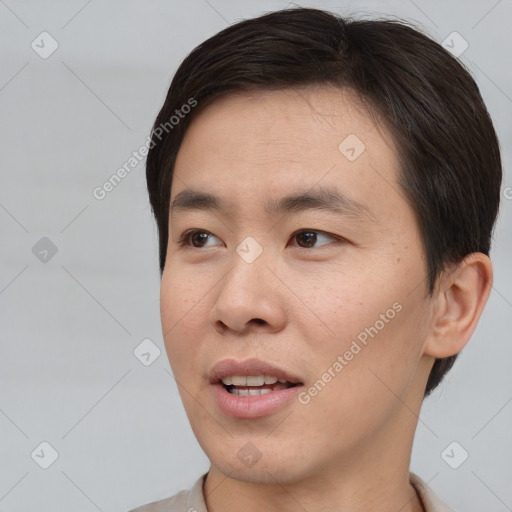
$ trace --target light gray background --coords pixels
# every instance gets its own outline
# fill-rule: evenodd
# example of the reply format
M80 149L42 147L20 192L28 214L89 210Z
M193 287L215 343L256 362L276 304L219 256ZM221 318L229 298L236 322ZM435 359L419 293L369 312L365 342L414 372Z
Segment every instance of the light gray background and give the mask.
M0 85L1 147L0 228L1 238L0 307L0 511L122 511L164 497L190 486L209 465L190 430L164 350L159 319L159 282L156 229L146 193L143 161L102 201L93 198L92 189L101 185L144 143L178 65L192 48L232 22L289 5L284 1L237 2L233 0L149 1L26 1L0 0ZM512 89L511 84L512 0L470 2L405 0L388 2L324 1L299 3L356 15L393 14L421 24L439 42L456 30L470 45L459 58L468 65L477 80L501 140L505 170L502 207L492 255L495 272L495 287L476 333L440 389L425 402L417 429L411 467L457 512L499 512L512 510L512 392L510 331L512 312L511 236L512 193L511 152ZM457 469L450 468L440 455L453 440L469 453L469 458ZM149 367L144 366L132 352L147 337L163 352ZM58 43L58 50L44 60L30 46L46 30ZM45 263L36 258L31 249L42 237L48 237L59 251ZM35 463L51 456L47 448L37 448L45 440L59 453L56 461L46 470ZM453 457L462 456L457 446Z

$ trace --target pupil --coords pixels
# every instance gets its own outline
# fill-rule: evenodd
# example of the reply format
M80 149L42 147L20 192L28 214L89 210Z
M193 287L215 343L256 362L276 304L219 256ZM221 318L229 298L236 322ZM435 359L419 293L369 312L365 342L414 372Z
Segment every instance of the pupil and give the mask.
M199 237L203 238L203 242L206 242L208 235L207 233L195 233L192 238L194 241L195 243ZM198 242L201 244L201 241Z
M310 232L305 232L301 234L300 237L301 238L306 240L306 245L307 243L309 247L309 244L314 243L316 237L316 233Z

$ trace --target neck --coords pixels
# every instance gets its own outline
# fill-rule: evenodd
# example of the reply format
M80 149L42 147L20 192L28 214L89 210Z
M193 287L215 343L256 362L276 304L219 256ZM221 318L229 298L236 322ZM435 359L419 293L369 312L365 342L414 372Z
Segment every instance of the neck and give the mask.
M365 440L364 447L357 447L352 454L343 453L333 457L334 461L331 465L315 468L301 480L290 482L284 476L269 474L268 483L257 483L238 480L221 472L215 465L211 466L204 487L204 493L208 512L259 512L263 510L271 512L295 512L300 509L310 512L381 512L385 511L420 512L424 510L416 491L409 481L410 456L416 421L414 416L409 422L408 430L397 429L397 425L391 425L385 439L374 439L372 443ZM400 422L401 428L405 424ZM407 442L403 439L407 435ZM407 415L412 416L409 410ZM395 437L390 439L392 433Z

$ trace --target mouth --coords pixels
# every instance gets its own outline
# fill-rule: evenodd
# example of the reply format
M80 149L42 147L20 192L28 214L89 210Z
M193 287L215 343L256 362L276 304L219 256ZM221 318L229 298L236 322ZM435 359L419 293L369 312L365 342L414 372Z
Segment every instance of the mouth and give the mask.
M220 381L225 389L231 394L239 396L258 396L301 385L303 383L297 382L290 382L283 378L279 378L272 375L262 375L250 375L246 376L240 375L234 375L223 377Z
M240 361L232 359L227 359L216 364L209 373L209 379L214 401L219 408L225 415L241 419L253 419L271 415L292 402L293 398L298 394L297 389L304 385L302 380L288 371L266 362L255 359Z

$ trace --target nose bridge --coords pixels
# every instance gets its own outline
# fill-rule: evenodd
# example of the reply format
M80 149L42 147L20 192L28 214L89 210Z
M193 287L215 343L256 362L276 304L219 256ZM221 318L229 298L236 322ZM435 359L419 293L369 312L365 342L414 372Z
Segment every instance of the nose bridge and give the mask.
M236 303L238 296L246 307L250 305L253 301L257 303L259 295L268 292L269 280L273 277L267 266L270 262L269 260L270 252L264 250L263 245L258 242L252 237L246 237L236 248L230 259L231 268L225 277L220 295L224 295L224 298Z
M216 323L221 322L232 329L241 331L250 320L262 321L277 328L282 322L284 313L275 281L275 277L267 266L272 267L271 260L272 256L271 251L265 250L262 244L252 237L246 237L236 248L230 259L231 268L224 275L212 309L212 321Z

